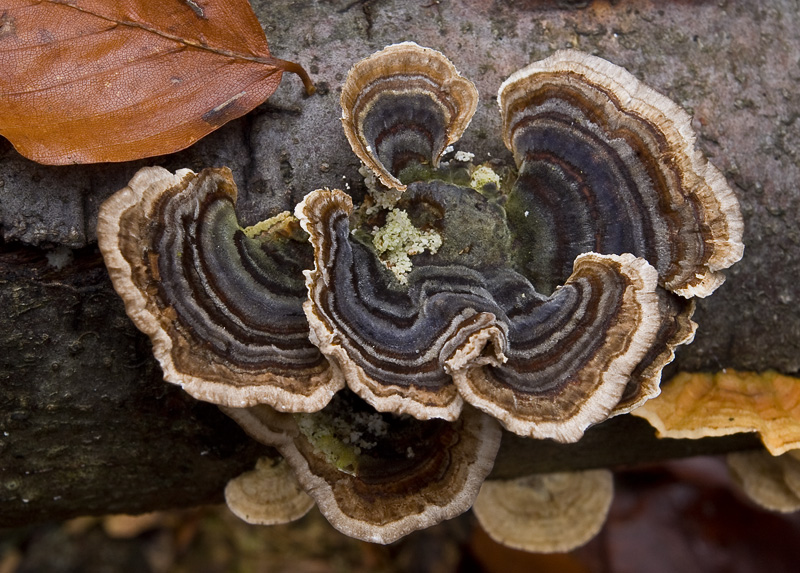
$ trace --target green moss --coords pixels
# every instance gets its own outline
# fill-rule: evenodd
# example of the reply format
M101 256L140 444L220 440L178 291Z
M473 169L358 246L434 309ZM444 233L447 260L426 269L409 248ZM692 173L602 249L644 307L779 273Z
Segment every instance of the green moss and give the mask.
M388 424L379 413L372 411L343 413L335 408L329 408L313 414L295 414L294 417L300 431L312 446L315 452L340 471L353 475L358 474L360 456L378 446L378 440L387 434Z

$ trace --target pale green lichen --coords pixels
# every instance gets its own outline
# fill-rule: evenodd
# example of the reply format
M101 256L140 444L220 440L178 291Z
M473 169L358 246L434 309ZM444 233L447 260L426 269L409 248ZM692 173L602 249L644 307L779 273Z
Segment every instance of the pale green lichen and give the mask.
M382 185L372 171L365 166L363 166L359 169L359 173L364 177L364 182L368 192L373 200L373 204L366 208L366 215L370 215L384 209L389 209L393 208L403 193L395 188L388 188Z
M359 456L378 445L377 439L386 436L389 425L378 412L359 412L343 418L323 411L310 414L295 414L294 417L300 431L320 456L340 471L357 476Z
M406 275L412 270L413 265L410 257L427 250L434 255L442 245L442 238L435 230L422 231L414 226L405 210L399 209L393 209L386 215L386 222L383 227L373 229L373 244L385 266L392 271L401 284L407 284L408 280Z
M481 165L474 170L471 175L470 187L480 192L482 191L487 184L493 184L499 188L501 180L500 175L487 165Z
M285 211L268 219L259 222L252 226L243 229L244 234L251 239L261 235L266 235L277 226L284 226L296 221L297 221L293 214L287 211Z

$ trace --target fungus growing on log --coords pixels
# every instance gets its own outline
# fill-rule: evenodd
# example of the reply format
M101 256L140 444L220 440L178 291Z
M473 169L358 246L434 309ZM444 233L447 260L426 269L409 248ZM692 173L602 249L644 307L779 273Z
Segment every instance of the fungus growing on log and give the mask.
M662 368L673 359L675 348L694 339L693 296L707 297L725 280L721 271L742 257L742 220L736 200L721 174L696 150L688 116L674 104L609 62L574 51L559 52L512 75L499 89L504 141L513 153L519 173L501 177L486 166L467 165L475 155L463 153L451 166L437 164L446 147L461 136L477 106L477 91L442 54L410 43L392 45L352 67L342 94L344 131L355 153L389 190L377 183L357 210L346 192L324 189L309 193L296 209L243 230L235 218L236 187L227 168L171 174L160 168L144 168L101 208L97 235L113 281L136 325L150 336L167 380L183 385L193 396L220 404L253 438L278 449L301 484L336 528L361 539L384 543L467 510L492 466L500 438L495 418L518 435L575 442L590 425L632 410L658 394ZM231 482L231 504L250 520L270 520L261 512L272 502L255 487L268 467ZM496 535L519 547L535 548L539 534L520 539L507 532ZM530 492L531 478L507 486ZM544 480L547 491L561 487Z
M472 82L462 77L451 62L440 52L409 42L389 46L354 65L347 77L341 93L342 121L345 133L354 152L378 177L385 186L403 190L407 187L397 178L401 170L412 162L428 162L435 167L447 147L459 139L471 120L478 104L478 93Z
M197 175L186 169L173 174L158 166L140 169L125 189L119 191L102 205L98 220L98 241L115 288L136 326L150 336L166 380L180 385L195 398L237 408L265 402L285 411L315 411L323 407L344 383L340 374L308 340L308 328L302 308L306 295L301 270L310 264L312 252L299 228L288 213L245 230L238 226L234 210L237 192L229 169L207 169Z
M512 74L501 86L498 95L505 145L513 152L520 174L509 199L509 217L528 219L524 242L519 242L521 263L531 271L533 283L545 293L558 285L579 253L590 251L602 253L630 253L646 259L659 271L660 285L683 297L710 295L725 279L720 271L741 259L743 222L737 201L722 175L696 148L690 117L672 101L641 83L629 72L603 59L567 49Z
M268 458L259 458L253 470L244 473L228 482L225 489L225 498L227 506L239 518L249 523L261 525L272 525L292 522L304 516L314 505L314 501L301 487L285 460Z
M290 414L280 413L267 406L224 410L249 434L258 441L275 447L284 457L300 483L332 525L349 536L377 543L389 543L411 532L459 515L471 507L485 478L491 470L500 442L500 429L495 421L474 409L467 408L455 423L442 420L422 422L410 417L377 413L352 393L345 391L339 393L324 410L316 413Z
M223 169L173 176L156 168L145 170L102 208L98 236L114 281L137 325L150 335L167 379L181 384L197 397L236 408L264 403L282 411L317 411L346 383L378 410L454 421L465 400L500 419L507 428L522 435L575 441L589 425L635 408L659 392L660 371L694 335L691 295L707 296L725 277L718 271L741 257L741 218L735 198L718 172L695 150L687 114L618 67L594 57L567 50L517 72L501 86L499 97L505 140L520 167L517 180L490 200L466 186L443 182L449 174L433 169L440 154L466 127L476 106L475 88L438 52L409 43L391 46L354 66L343 91L344 127L355 152L387 183L404 168L427 163L426 180L410 183L401 202L420 236L441 238L434 252L415 254L407 285L385 271L370 244L358 237L371 225L362 212L350 232L351 200L342 192L316 191L296 208L313 246L288 214L243 230L234 215L235 185ZM299 275L306 269L308 293Z
M419 265L408 275L408 290L393 288L393 279L382 271L375 254L351 236L349 221L352 209L350 197L341 191L317 190L297 206L296 215L309 235L315 252L315 269L306 273L310 296L306 309L314 343L343 370L349 386L376 409L410 414L421 419L440 417L453 420L460 412L462 398L497 418L510 430L523 435L575 442L589 425L604 420L619 401L631 373L653 344L659 322L655 270L643 260L629 255L580 254L568 282L549 298L538 294L526 279L510 268L477 259L471 268L438 253L427 258L433 264ZM421 188L429 204L449 205L451 213L460 207L489 212L485 198L474 190L441 184ZM445 233L443 242L462 242L464 238ZM417 187L405 199L413 204Z
M744 432L757 432L769 452L776 456L791 450L800 449L800 379L770 371L762 373L744 372L729 369L718 373L680 373L664 384L662 395L632 412L637 416L644 418L656 429L659 437L683 439L696 439L709 436L721 436Z
M599 532L605 522L610 505L613 499L613 476L610 471L601 469L578 472L567 472L531 475L511 480L489 480L484 483L473 508L480 524L491 538L508 547L539 553L566 552L585 544Z

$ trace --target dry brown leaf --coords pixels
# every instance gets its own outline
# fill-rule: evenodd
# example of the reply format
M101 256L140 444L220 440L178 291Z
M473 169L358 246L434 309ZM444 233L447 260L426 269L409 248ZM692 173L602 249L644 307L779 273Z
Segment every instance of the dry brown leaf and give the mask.
M300 74L309 93L314 88L301 66L271 57L262 29L247 0L5 0L0 10L0 135L7 137L21 154L40 163L57 164L123 161L169 153L185 148L228 121L246 113L267 99L279 85L283 70Z

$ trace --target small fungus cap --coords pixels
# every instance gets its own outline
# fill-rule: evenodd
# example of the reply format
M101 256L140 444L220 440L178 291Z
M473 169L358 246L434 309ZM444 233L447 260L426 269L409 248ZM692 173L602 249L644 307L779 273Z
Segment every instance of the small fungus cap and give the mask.
M385 186L403 190L407 187L397 177L401 170L414 162L429 163L435 167L447 147L459 139L469 123L477 107L478 93L472 82L462 77L451 62L440 52L408 42L389 46L354 65L348 74L341 94L342 120L345 133L354 152L378 177Z
M649 401L631 413L647 420L657 431L659 437L682 439L697 439L710 436L720 436L743 432L757 432L769 452L775 456L800 448L800 379L770 371L758 373L728 369L717 373L680 373L664 384L661 395Z
M377 413L351 393L344 392L338 394L324 411L311 414L282 414L264 405L245 409L225 409L252 437L279 450L305 490L314 500L323 514L334 527L352 537L376 543L390 543L413 531L425 528L460 514L471 507L485 478L491 470L500 442L500 428L493 419L471 408L466 408L459 419L454 422L439 420L423 422L411 418Z
M797 460L789 453L775 458L763 449L749 452L739 452L728 454L727 460L731 475L750 499L760 506L766 509L783 513L795 512L800 510L800 492L797 488L797 479L798 475Z
M592 470L583 472L539 474L508 480L491 480L484 483L473 508L480 524L490 537L502 544L512 548L541 553L566 552L585 544L599 532L605 522L610 505L613 499L613 474L607 470Z
M285 461L281 459L261 458L256 462L255 468L229 481L225 488L225 500L228 507L237 517L251 524L268 525L288 523L301 518L314 506L314 500L305 493Z

